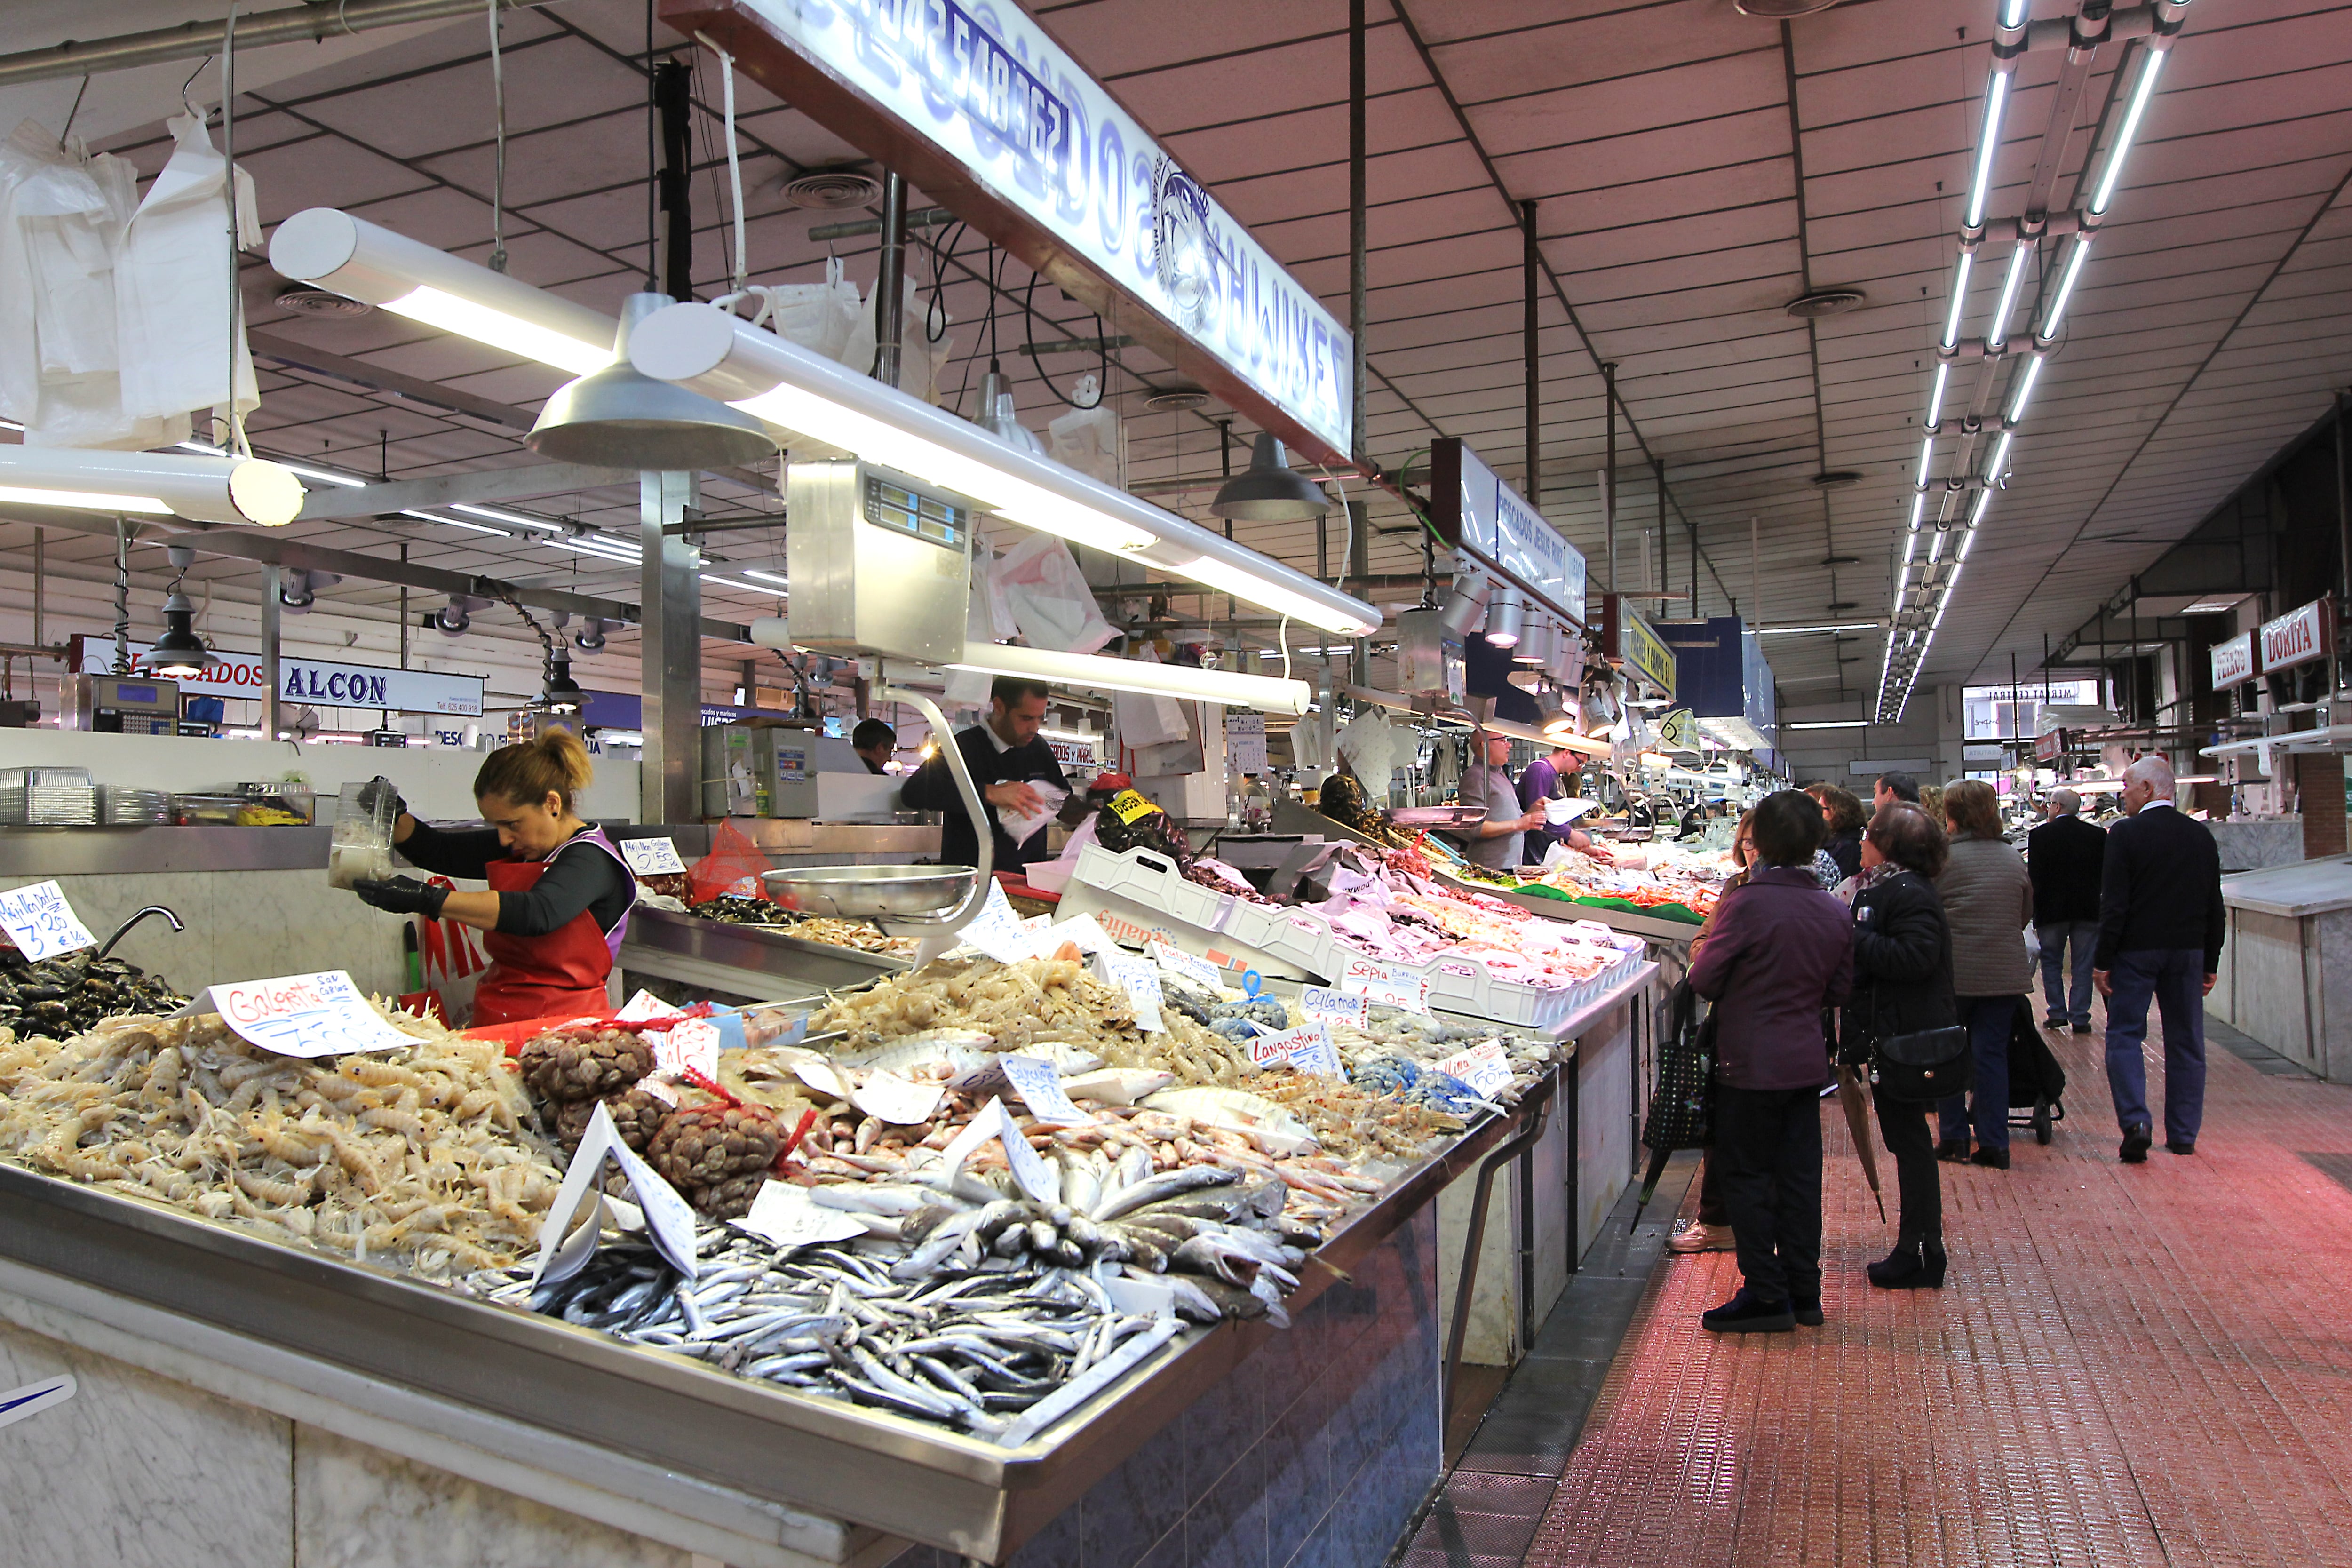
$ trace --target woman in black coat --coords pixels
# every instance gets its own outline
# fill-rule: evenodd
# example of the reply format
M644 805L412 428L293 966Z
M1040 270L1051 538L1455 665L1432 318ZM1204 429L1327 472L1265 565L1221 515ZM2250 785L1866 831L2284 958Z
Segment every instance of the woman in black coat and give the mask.
M1948 849L1943 828L1919 807L1896 801L1875 813L1863 839L1861 882L1853 900L1855 979L1843 1018L1841 1059L1855 1066L1869 1061L1875 1042L1895 1036L1954 1026L1951 935L1933 879L1942 869ZM1895 1161L1900 1207L1897 1244L1889 1257L1866 1270L1872 1284L1889 1289L1939 1288L1946 1274L1938 1168L1927 1120L1931 1104L1895 1100L1873 1090L1884 1144Z

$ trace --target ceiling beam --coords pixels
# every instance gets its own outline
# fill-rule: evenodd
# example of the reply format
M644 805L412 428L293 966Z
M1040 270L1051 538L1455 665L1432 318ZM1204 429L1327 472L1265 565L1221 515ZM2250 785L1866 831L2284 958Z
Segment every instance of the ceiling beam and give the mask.
M638 604L591 596L329 548L249 530L171 519L161 523L171 533L147 536L144 542L184 544L201 552L415 588L433 594L499 600L509 596L530 607L634 625L643 624ZM116 534L112 521L63 509L26 508L11 510L10 521L109 539ZM750 645L751 638L747 626L703 616L700 634L707 639Z

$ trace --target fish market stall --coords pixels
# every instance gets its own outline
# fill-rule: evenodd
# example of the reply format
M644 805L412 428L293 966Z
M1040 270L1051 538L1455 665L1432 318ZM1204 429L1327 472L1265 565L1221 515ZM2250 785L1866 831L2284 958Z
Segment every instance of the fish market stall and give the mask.
M2352 970L2352 857L2336 856L2224 876L2221 886L2228 923L2218 977L2207 1004L2214 1015L2320 1078L2352 1082L2352 1001L2341 985Z
M358 1476L408 1530L467 1490L485 1538L525 1554L641 1552L653 1541L736 1564L876 1563L914 1540L986 1560L1118 1517L1079 1498L1150 1496L1153 1509L1226 1506L1181 1479L1237 1469L1330 1527L1393 1534L1438 1474L1437 1194L1520 1134L1568 1053L1540 1033L1465 1028L1364 1001L1335 1018L1115 950L1073 920L1008 960L966 950L809 1006L672 1013L655 1001L504 1047L360 1003L310 1058L262 1049L222 1023L218 986L182 1017L110 1016L81 1034L0 1036L0 1180L13 1219L0 1241L0 1340L18 1366L53 1367L80 1384L22 1478L58 1500L84 1499L89 1447L163 1408L177 1436L151 1475L158 1496L236 1495L191 1527L219 1561L303 1510L349 1506Z
M646 989L665 1000L683 1004L698 998L727 1003L812 999L835 987L862 984L905 969L916 945L910 939L890 936L854 921L794 920L765 901L721 897L681 913L644 906L635 910L618 956L625 990Z

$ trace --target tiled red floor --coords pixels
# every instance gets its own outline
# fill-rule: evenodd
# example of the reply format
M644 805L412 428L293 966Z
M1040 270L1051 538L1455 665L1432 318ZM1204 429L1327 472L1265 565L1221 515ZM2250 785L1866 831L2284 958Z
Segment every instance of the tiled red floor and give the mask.
M2095 1037L2060 1039L2072 1117L2047 1149L2020 1132L2011 1172L1944 1166L1951 1278L1941 1292L1874 1291L1861 1269L1889 1246L1832 1103L1828 1112L1827 1326L1786 1336L1715 1337L1698 1329L1698 1312L1729 1296L1738 1274L1727 1254L1671 1259L1654 1278L1524 1562L1620 1568L1804 1563L1970 1568L1985 1565L2352 1565L2352 1194L2304 1155L2352 1168L2352 1088L2265 1076L2215 1047L2199 1153L2122 1166Z

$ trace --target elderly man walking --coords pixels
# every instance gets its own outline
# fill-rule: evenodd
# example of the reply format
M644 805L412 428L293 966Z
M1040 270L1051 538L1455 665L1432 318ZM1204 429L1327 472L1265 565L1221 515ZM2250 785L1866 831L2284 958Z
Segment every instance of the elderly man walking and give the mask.
M2044 1026L2053 1030L2070 1026L2076 1035L2089 1035L2094 952L2097 935L2106 834L2079 818L2080 796L2075 791L2060 787L2050 795L2049 819L2028 835L2027 854L2045 1001Z
M2193 1154L2200 1125L2206 1071L2201 1003L2215 983L2225 928L2218 850L2210 830L2176 809L2173 770L2161 757L2146 757L2127 767L2122 805L2127 817L2108 831L2094 978L2100 994L2108 999L2105 1060L2122 1137L2119 1157L2124 1163L2143 1163L2152 1142L2143 1051L2151 997L2162 1017L2165 1050L2166 1148L2177 1156Z

